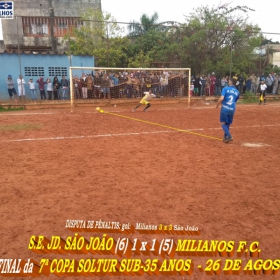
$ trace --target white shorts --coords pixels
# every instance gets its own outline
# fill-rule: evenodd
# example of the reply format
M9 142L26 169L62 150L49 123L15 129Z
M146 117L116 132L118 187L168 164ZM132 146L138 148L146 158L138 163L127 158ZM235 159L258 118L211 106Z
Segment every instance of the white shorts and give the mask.
M25 96L25 89L21 90L23 89L18 89L18 96Z

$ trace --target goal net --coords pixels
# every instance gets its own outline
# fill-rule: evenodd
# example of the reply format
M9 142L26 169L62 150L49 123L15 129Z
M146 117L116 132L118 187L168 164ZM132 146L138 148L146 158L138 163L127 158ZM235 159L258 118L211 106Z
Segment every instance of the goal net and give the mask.
M190 90L191 68L121 68L87 67L70 67L69 71L70 79L70 91L71 105L77 102L88 102L95 99L135 99L143 97L145 92L150 90L155 94L157 98L168 98L183 97L190 98Z

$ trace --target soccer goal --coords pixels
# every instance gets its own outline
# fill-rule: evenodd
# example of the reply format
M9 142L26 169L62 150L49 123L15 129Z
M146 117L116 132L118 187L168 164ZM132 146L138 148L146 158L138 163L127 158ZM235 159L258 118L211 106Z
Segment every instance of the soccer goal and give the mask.
M87 67L69 67L70 83L70 94L71 106L73 109L74 103L78 103L91 102L91 100L110 99L137 99L143 97L145 91L150 91L155 94L157 98L188 98L188 104L190 104L190 96L191 70L190 68L121 68Z

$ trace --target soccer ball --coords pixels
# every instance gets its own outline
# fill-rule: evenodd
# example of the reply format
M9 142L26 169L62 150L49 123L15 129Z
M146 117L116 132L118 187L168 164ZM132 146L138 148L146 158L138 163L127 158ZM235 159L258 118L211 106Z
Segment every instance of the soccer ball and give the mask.
M117 105L114 105L115 108Z

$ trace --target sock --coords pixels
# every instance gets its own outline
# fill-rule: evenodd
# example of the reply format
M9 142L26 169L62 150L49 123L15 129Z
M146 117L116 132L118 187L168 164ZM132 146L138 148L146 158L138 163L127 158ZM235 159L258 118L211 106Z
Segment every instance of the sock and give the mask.
M143 110L146 110L152 105L148 104L147 104L146 108Z
M229 131L229 126L225 124L222 124L222 127L225 133L226 137L230 137L231 139L231 135Z

